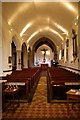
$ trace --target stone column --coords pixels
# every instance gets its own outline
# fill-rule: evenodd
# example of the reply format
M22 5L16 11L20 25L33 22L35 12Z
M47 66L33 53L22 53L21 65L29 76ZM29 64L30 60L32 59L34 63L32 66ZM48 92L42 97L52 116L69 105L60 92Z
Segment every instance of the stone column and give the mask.
M28 68L28 62L27 64L28 57L28 53L26 52L24 52L24 61L23 59L24 63L23 61L24 65L24 68Z
M8 60L9 70L12 70L12 50L11 41L9 44L9 51L10 51Z
M21 50L17 50L17 70L21 70Z
M28 49L28 68L31 67L32 67L32 54L30 46Z
M36 63L37 59L36 52L34 54L34 66Z
M33 54L31 50L29 57L30 63L30 67L33 67Z

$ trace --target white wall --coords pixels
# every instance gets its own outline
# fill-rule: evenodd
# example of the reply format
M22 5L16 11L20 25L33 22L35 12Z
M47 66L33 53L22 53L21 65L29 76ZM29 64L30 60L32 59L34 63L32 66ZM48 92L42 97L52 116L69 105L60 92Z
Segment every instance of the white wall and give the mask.
M12 69L12 67L9 67L8 58L10 56L12 56L11 47L12 39L14 35L15 40L14 40L16 44L16 48L17 50L21 50L21 40L19 36L15 31L11 31L10 28L10 27L6 21L5 21L3 17L3 21L2 28L3 26L2 31L2 71L4 71Z
M2 41L2 52L3 64L3 68L2 66L3 72L5 70L9 70L10 68L9 67L8 60L8 56L12 55L11 54L11 49L10 36L9 30L8 26L4 20L3 21L3 27L2 36L3 34Z
M2 6L0 2L0 72L2 75Z
M78 52L76 60L74 62L73 52L73 48L72 35L72 28L69 32L69 36L68 34L69 42L68 55L68 62L66 59L66 46L65 48L66 42L66 38L65 41L62 46L62 49L64 49L65 53L63 58L59 61L61 65L62 65L73 68L78 69L80 69L80 19L78 23L75 27L75 22L72 27L73 28L76 30L77 38L77 42L78 42L77 46Z

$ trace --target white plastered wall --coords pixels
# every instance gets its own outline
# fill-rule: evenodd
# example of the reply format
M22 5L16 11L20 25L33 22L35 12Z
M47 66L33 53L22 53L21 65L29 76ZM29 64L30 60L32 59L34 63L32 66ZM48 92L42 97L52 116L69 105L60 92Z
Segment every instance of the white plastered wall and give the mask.
M8 61L8 57L11 56L11 52L10 39L11 38L10 35L8 26L4 20L3 18L3 22L2 35L2 54L3 62L2 60L3 64L2 66L3 72L5 70L9 70L10 69L9 66Z
M80 65L80 59L79 61L80 57L80 46L79 48L80 44L80 40L78 39L80 39L79 32L78 33L80 24L78 21L78 25L74 26L73 24L72 28L73 28L76 30L77 38L77 44L78 54L76 59L74 62L73 53L73 47L72 34L72 29L69 31L69 33L68 37L69 41L68 54L68 62L66 59L66 38L62 46L62 49L64 49L64 56L62 60L61 58L60 64L64 66L70 67L76 69L78 69Z
M0 2L0 74L2 74L2 4Z
M18 35L16 35L18 34L14 32L16 31L10 31L10 29L8 25L4 19L3 20L2 36L2 60L3 58L2 65L2 71L4 71L12 69L12 67L9 67L8 58L10 56L12 56L11 49L11 45L13 36L14 36L16 43L16 47L17 51L20 50L21 52L21 42L19 41L21 41Z

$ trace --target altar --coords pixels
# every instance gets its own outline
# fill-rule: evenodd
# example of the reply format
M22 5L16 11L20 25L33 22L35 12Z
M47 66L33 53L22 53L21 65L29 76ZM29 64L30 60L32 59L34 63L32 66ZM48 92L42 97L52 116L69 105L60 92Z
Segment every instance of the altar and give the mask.
M46 63L42 63L41 66L41 70L47 70L48 66L48 64Z

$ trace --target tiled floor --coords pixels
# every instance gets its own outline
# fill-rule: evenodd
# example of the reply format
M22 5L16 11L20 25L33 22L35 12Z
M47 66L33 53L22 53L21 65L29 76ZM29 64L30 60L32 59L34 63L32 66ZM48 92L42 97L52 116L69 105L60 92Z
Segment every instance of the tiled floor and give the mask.
M20 105L16 110L14 114L10 111L7 111L2 114L3 116L3 118L23 118L21 119L26 118L45 118L43 119L48 118L64 118L64 120L67 118L76 118L76 120L80 117L80 112L78 106L77 108L77 104L74 105L74 110L72 110L71 105L70 103L70 113L69 117L67 114L67 110L66 103L54 103L56 102L51 103L47 103L47 83L46 78L47 77L43 76L41 77L39 82L35 93L33 99L31 103L20 103Z

